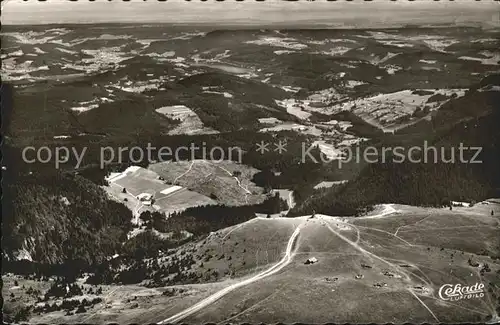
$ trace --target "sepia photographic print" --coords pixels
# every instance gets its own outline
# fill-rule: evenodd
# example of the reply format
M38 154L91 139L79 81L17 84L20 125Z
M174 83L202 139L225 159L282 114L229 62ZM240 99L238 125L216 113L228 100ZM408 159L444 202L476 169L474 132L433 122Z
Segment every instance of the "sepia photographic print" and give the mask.
M10 324L295 324L345 324L500 323L500 1L375 0L371 1L199 0L138 1L5 0L1 2L2 226L2 278L3 322Z

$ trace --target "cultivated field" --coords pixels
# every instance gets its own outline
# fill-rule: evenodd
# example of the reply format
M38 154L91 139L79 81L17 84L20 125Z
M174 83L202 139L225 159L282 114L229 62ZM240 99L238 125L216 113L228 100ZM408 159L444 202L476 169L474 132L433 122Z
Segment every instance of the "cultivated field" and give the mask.
M156 113L157 112L173 119L181 121L179 122L181 123L168 133L172 135L183 134L208 134L219 133L212 129L204 127L203 123L195 112L194 112L189 108L183 105L175 105L173 106L167 106L156 109Z
M160 179L159 175L151 170L133 166L128 168L123 172L116 175L111 175L108 180L109 186L104 187L111 196L124 203L133 211L136 217L143 211L147 210L152 211L159 211L168 214L182 211L188 208L203 205L214 204L217 202L204 195L180 186L171 184L166 180ZM151 194L154 201L152 204L146 204L138 200L137 196L143 193Z
M148 168L156 173L170 183L177 184L204 195L212 198L218 202L228 205L236 205L253 204L262 202L266 198L262 188L254 184L251 179L258 171L257 169L230 161L214 162L206 160L194 160L192 161L166 162L149 165Z

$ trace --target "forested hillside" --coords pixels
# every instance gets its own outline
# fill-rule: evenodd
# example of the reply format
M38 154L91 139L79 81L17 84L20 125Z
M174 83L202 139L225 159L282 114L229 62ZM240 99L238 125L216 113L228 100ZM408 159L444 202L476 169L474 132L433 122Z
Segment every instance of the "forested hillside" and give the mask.
M187 231L196 235L206 235L210 232L238 224L249 220L255 218L255 213L274 214L288 209L288 204L277 195L271 196L261 203L256 205L236 206L212 205L191 208L179 213L174 213L171 217L166 220L164 228L170 231Z
M77 175L64 175L55 171L42 174L32 173L20 174L3 182L3 204L2 211L3 229L2 252L3 257L9 260L15 259L18 255L38 262L55 264L73 261L78 261L88 264L101 261L116 252L126 237L126 233L131 229L130 221L132 217L130 210L120 203L110 200L102 189L90 181Z

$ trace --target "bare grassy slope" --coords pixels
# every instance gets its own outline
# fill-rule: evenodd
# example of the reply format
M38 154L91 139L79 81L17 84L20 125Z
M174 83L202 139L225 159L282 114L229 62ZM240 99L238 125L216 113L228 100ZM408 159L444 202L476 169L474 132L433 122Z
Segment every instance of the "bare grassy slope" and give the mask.
M475 254L478 246L488 247L498 252L500 248L498 216L489 216L490 209L500 213L498 204L486 203L465 210L427 209L404 206L395 206L397 212L381 217L357 219L344 223L342 219L325 216L317 216L312 219L298 218L290 220L278 219L260 219L240 226L228 236L237 237L241 241L246 231L265 223L269 228L290 223L305 223L300 233L293 261L282 272L236 290L199 312L189 316L184 321L192 323L230 321L235 322L300 322L320 323L332 321L339 322L436 322L479 321L494 313L498 305L492 292L498 294L499 264L488 257ZM439 299L437 293L440 286L447 283L473 284L483 282L489 292L484 298L450 303ZM218 254L231 247L230 241L221 241ZM310 265L303 264L310 257L317 257L318 263ZM489 264L492 272L480 272L485 263ZM252 231L253 236L259 236L261 242L265 242L261 232ZM450 231L470 229L457 236ZM481 266L475 268L468 263L469 258ZM482 229L480 236L471 223Z
M202 283L141 290L138 286L104 286L103 302L80 314L65 316L56 312L36 316L30 321L43 322L102 322L107 321L160 322L191 307L225 288L237 284L269 269L284 257L285 248L293 232L300 226L300 232L292 248L293 254L290 263L278 272L231 291L180 321L192 324L215 322L286 322L324 323L361 322L395 323L412 322L478 322L498 313L500 288L500 263L485 255L477 255L474 246L481 246L498 252L500 248L499 224L500 204L490 200L470 208L436 209L396 205L382 206L383 210L366 217L353 219L321 215L292 218L258 218L213 233L197 243L186 244L177 251L178 256L194 251L193 256L198 256L194 267L195 271L208 274L215 271L221 275L217 281L209 277ZM485 284L485 297L451 302L439 299L438 290L444 284L472 285L477 282ZM306 265L305 261L313 256L318 259L317 263ZM173 294L161 295L165 291Z

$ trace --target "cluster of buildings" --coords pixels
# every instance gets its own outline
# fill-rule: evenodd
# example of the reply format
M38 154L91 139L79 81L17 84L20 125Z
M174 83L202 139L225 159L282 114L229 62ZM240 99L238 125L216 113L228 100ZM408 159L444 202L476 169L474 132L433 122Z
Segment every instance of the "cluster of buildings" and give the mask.
M141 202L141 203L145 205L150 206L154 203L154 199L152 194L148 193L141 193L135 197Z

